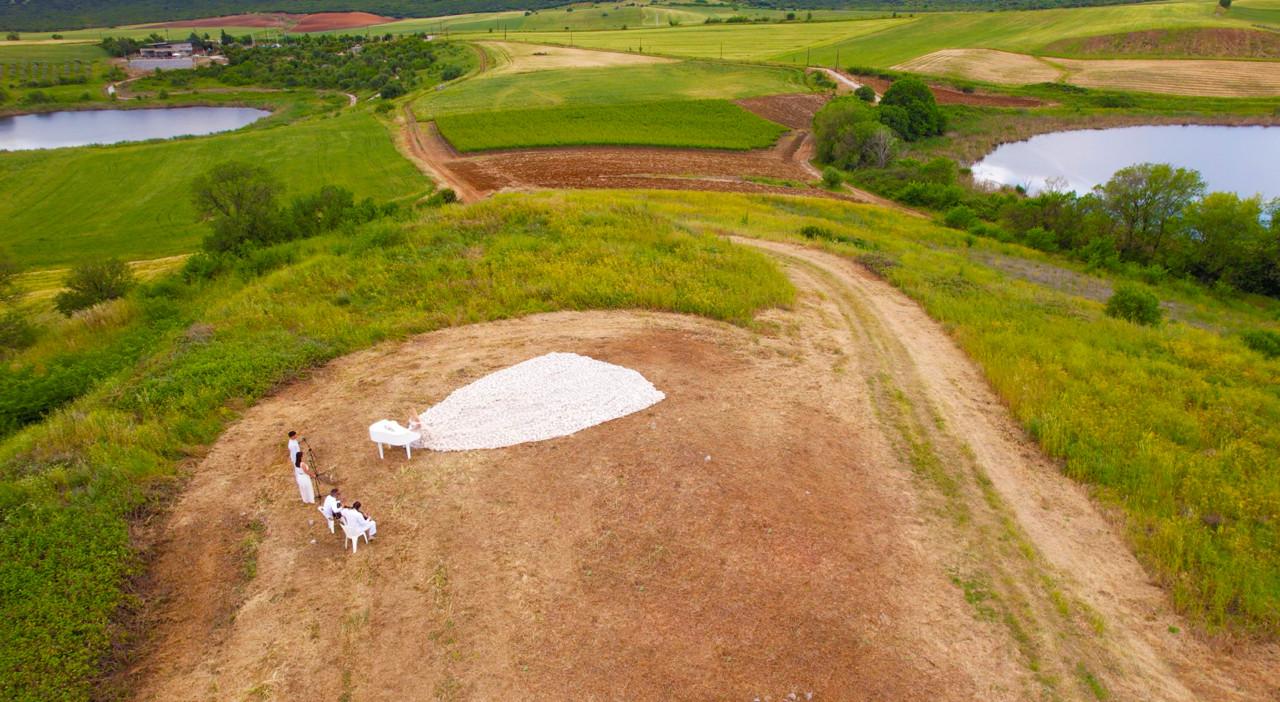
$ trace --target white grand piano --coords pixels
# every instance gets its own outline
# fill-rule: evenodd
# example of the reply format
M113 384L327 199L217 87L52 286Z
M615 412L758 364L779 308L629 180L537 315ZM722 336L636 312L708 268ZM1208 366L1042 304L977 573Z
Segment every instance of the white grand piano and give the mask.
M405 448L407 457L411 459L411 452L412 444L416 442L421 438L421 434L407 428L392 420L383 419L371 424L369 428L370 441L377 442L380 459L384 458L383 445L396 446L401 446Z

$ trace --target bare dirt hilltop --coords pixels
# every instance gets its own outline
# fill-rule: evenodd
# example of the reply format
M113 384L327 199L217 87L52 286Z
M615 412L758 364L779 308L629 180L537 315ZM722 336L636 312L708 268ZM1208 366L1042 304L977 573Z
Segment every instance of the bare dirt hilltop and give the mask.
M564 313L444 330L340 359L248 411L199 464L171 516L149 590L143 658L125 674L137 700L257 699L904 700L1262 700L1279 690L1273 648L1218 658L1184 626L1086 495L1039 454L946 333L905 297L849 260L796 246L753 242L783 263L801 292L794 309L768 312L754 331L684 316L640 312ZM573 351L639 370L668 397L645 411L559 439L500 450L378 458L365 429L379 417L404 418L487 373L549 351ZM379 537L352 556L312 507L301 505L284 459L284 434L293 427L307 434L349 499L360 499L379 524Z

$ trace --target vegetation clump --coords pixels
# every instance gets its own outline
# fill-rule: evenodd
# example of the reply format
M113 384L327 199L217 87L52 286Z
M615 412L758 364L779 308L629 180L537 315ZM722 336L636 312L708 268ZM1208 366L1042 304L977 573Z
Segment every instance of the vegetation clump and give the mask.
M1105 312L1109 316L1142 325L1151 326L1159 324L1163 315L1159 300L1154 293L1133 283L1120 283L1106 303Z
M881 99L879 115L882 122L891 128L906 141L913 141L942 134L945 128L945 118L938 106L932 92L924 82L916 78L906 77L894 81Z
M88 262L75 267L65 281L65 289L56 296L54 302L55 308L64 315L69 316L77 311L89 308L99 303L123 297L135 284L134 276L128 265L117 259L109 259L102 261Z

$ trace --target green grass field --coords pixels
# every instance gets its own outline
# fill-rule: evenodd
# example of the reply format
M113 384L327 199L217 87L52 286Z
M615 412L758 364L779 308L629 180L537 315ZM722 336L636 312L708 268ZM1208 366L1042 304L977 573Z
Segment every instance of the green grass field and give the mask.
M595 7L577 5L571 10L560 8L539 10L527 15L520 11L480 13L433 18L411 18L368 28L368 32L397 34L420 32L439 34L446 32L516 32L561 31L567 27L577 31L616 29L661 28L675 26L692 26L705 23L708 18L726 19L737 16L778 22L785 20L788 11L762 8L719 5L673 7L600 5ZM804 20L807 13L811 13L813 21L825 21L882 17L888 13L881 11L849 10L796 10L797 21Z
M606 106L572 106L457 114L437 118L436 122L441 132L458 151L468 152L512 148L595 145L641 145L744 150L771 146L786 128L757 116L728 101L703 100L640 103Z
M194 251L205 231L197 221L187 194L191 179L217 162L234 158L249 159L277 173L295 195L328 183L347 187L360 197L371 196L383 201L403 198L426 192L430 185L407 160L397 153L382 125L366 112L349 112L338 116L178 141L40 151L0 153L0 219L7 223L0 233L0 244L25 266L35 268L59 266L111 255L132 261Z
M450 86L444 90L424 93L413 102L415 112L422 120L455 113L567 105L580 106L672 100L731 99L761 95L809 91L801 71L787 68L684 61L685 62L600 68L571 68L541 71L533 73L485 75Z
M872 35L895 26L910 24L913 20L902 18L828 22L772 24L720 24L619 31L576 32L571 36L567 31L531 32L519 36L524 41L697 58L721 58L733 60L766 61L799 47L827 45L860 36Z
M838 57L841 65L866 65L886 67L939 49L976 47L1033 53L1059 39L1150 29L1185 27L1249 27L1257 23L1280 26L1280 4L1273 0L1239 0L1228 13L1219 13L1215 3L1181 1L1098 7L986 13L924 13L892 19L774 25L705 25L619 31L574 32L572 39L566 31L532 32L521 35L522 40L625 51L643 50L647 53L702 58L723 58L795 64L834 65Z

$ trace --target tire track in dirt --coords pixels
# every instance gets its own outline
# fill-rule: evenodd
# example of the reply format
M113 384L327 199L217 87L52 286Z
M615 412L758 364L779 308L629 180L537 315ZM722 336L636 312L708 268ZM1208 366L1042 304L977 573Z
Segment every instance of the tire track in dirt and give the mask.
M1004 611L1015 639L1026 636L1022 657L1035 663L1046 692L1074 697L1088 691L1065 689L1085 671L1101 680L1118 700L1257 700L1274 698L1280 691L1280 646L1240 643L1227 655L1214 650L1214 643L1193 635L1185 620L1173 612L1167 594L1151 581L1116 528L1099 511L1081 486L1062 474L1018 426L977 367L916 303L857 264L830 254L793 245L735 238L735 242L767 251L784 263L801 289L839 301L849 327L848 342L881 379L866 378L872 384L891 378L888 394L904 399L897 403L882 399L881 416L891 416L895 403L915 418L901 432L908 447L928 446L937 456L943 493L953 489L949 508L966 515L967 528L959 530L987 569L983 578L1002 601L1015 605ZM1008 547L1022 540L1030 549Z

